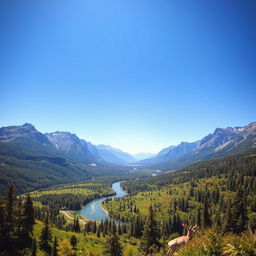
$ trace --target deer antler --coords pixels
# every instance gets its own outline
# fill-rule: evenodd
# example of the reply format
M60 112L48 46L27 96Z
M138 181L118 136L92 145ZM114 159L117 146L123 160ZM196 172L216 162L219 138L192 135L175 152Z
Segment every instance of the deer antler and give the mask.
M191 230L195 231L198 227L199 226L195 225L191 227Z
M183 222L182 226L186 229L189 229L188 224L184 224Z

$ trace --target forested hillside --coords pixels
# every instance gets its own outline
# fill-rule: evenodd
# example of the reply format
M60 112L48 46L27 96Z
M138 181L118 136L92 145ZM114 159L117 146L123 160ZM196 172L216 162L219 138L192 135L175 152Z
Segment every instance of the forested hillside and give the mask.
M75 255L91 256L109 255L128 256L151 255L167 255L167 242L171 239L187 232L182 223L197 224L198 229L193 240L176 252L178 256L198 255L203 256L212 255L216 256L231 255L251 256L255 255L256 243L252 234L256 229L256 155L243 155L195 164L179 171L169 173L150 178L143 178L142 174L122 184L130 192L129 196L106 201L103 205L109 212L111 216L122 221L118 225L112 220L105 220L98 223L75 215L72 211L79 209L85 204L96 198L113 194L109 186L117 177L102 178L94 181L54 187L50 189L36 191L28 195L16 198L14 188L10 186L5 197L0 198L0 226L1 250L6 253L1 255L29 256L33 255ZM32 199L35 203L32 208Z
M229 232L237 229L238 231L245 230L248 226L255 230L256 210L256 155L246 155L244 156L236 156L228 158L195 164L180 171L170 173L147 179L126 182L122 186L132 195L123 198L107 201L103 206L107 208L111 215L122 220L136 222L137 218L145 218L147 214L147 210L151 204L156 212L156 218L163 223L166 227L165 231L167 235L173 232L180 232L181 223L185 222L198 224L199 226L208 227L213 226L221 232ZM239 218L242 223L242 227L236 224Z
M36 152L29 151L18 145L10 143L0 143L0 194L3 194L5 187L11 183L15 185L18 193L22 193L59 184L76 182L93 178L99 176L125 172L128 168L123 167L106 165L104 166L92 166L80 164L62 156L51 154L39 154Z
M61 142L68 147L59 149L48 140L47 136L37 131L33 125L29 124L25 124L21 126L10 126L0 128L0 194L3 194L5 187L11 183L15 185L18 193L22 193L59 184L76 182L90 179L94 177L107 175L125 172L129 168L108 164L96 155L94 156L89 150L86 142L69 133L64 133Z

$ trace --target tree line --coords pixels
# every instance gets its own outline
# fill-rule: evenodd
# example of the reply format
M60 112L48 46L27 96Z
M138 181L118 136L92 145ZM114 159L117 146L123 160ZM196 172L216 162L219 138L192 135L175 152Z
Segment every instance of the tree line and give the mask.
M32 250L34 242L33 239L33 226L35 223L33 203L29 194L24 198L19 197L18 199L15 195L15 189L13 185L9 185L5 196L0 198L0 249L1 255L9 255L14 256L25 255Z

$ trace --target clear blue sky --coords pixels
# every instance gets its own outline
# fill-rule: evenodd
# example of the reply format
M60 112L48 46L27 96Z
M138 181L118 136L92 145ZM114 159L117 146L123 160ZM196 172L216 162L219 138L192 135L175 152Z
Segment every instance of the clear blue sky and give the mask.
M96 144L101 143L111 145L130 152L156 152L166 146L177 144L182 141L194 141L211 132L217 127L240 126L256 120L256 1L238 0L106 0L15 0L0 0L0 7L0 126L4 126L29 122L42 132L61 130L74 132L80 137Z

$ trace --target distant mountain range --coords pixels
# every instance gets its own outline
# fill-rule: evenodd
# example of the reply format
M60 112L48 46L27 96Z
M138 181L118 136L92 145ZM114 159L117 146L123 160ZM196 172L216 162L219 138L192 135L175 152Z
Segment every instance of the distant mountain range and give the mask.
M79 138L74 134L67 132L61 132L57 131L53 133L47 133L45 134L52 145L58 150L63 151L71 156L75 159L80 162L87 163L95 162L96 163L107 163L119 165L122 165L136 162L136 159L130 154L122 151L118 149L112 147L108 145L94 145L91 143Z
M177 146L171 146L160 151L159 154L152 158L146 159L139 162L140 164L149 165L155 168L176 169L181 168L187 165L200 161L212 159L237 154L256 153L256 121L246 126L242 127L238 127L218 128L212 133L195 142L190 143L188 142L182 142Z
M57 132L43 134L36 130L32 124L27 123L21 126L14 126L4 127L0 128L0 142L9 143L15 143L15 144L23 142L25 146L30 143L38 143L42 146L48 146L47 147L47 150L54 151L59 154L67 156L72 159L78 162L85 164L93 163L100 164L108 163L121 165L124 164L133 163L139 160L149 157L154 155L150 154L141 153L134 156L128 153L124 152L120 150L107 145L95 145L82 139L78 138L78 136L69 132L55 131ZM46 148L44 147L41 151L46 151Z
M133 158L137 161L142 161L140 160L151 158L157 155L158 154L150 153L136 153L138 154L133 154Z
M122 172L125 168L118 167L106 161L100 154L96 147L90 143L78 138L76 135L66 132L57 132L44 134L37 131L33 125L27 123L21 126L12 126L0 128L0 195L7 183L11 183L15 184L19 192L24 192L57 184L85 180L100 175L113 174Z
M135 158L131 155L128 153L124 152L120 150L107 145L98 145L94 147L97 149L99 156L105 160L105 161L116 164L123 164L132 163L136 162Z
M237 154L241 154L256 153L256 122L243 127L239 127L217 128L214 132L195 142L182 142L177 146L171 146L162 150L156 155L143 153L134 156L120 150L104 145L96 145L79 138L74 134L67 132L40 133L33 125L27 123L20 126L10 126L0 128L0 194L5 184L14 182L20 192L31 190L61 183L78 181L102 175L118 173L123 170L127 170L121 165L135 163L152 168L157 168L165 170L177 169L196 162L206 160ZM149 156L152 158L140 160Z

